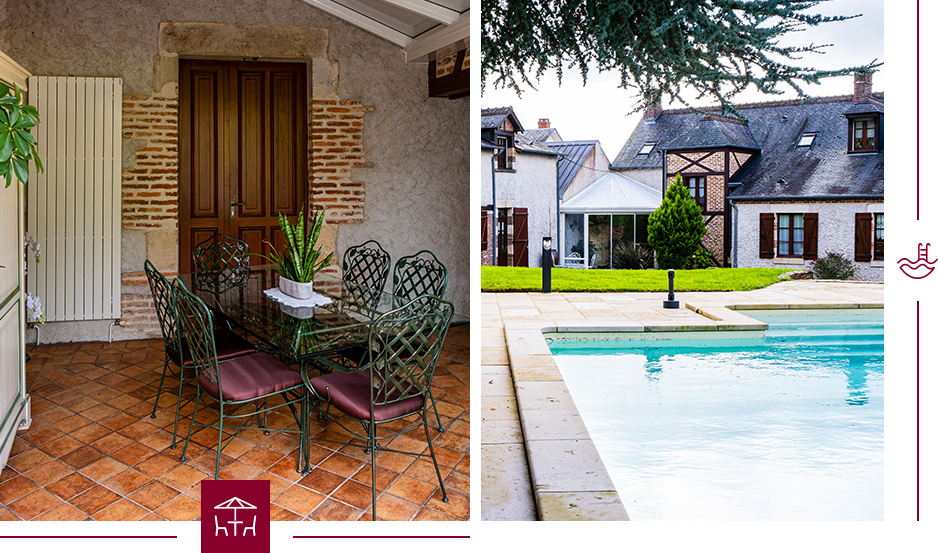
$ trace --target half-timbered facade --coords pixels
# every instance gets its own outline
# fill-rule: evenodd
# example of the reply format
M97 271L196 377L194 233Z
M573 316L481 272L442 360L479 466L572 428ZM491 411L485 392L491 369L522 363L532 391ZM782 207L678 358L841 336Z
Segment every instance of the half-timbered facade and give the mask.
M721 266L760 267L802 267L831 251L844 254L857 264L861 280L882 280L884 257L884 152L883 148L884 94L872 92L871 74L856 74L853 95L741 105L736 107L743 118L721 116L708 109L661 110L659 106L651 106L609 168L651 185L657 182L663 196L678 174L700 205L707 230L703 243Z

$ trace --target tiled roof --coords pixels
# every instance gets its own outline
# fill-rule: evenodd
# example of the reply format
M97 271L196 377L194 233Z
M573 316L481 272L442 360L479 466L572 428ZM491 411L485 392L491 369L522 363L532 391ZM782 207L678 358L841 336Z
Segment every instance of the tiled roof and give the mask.
M852 196L879 197L884 191L884 153L847 155L848 124L843 115L852 109L878 108L882 112L883 93L877 93L869 104L853 105L852 96L844 96L742 105L736 108L747 120L747 124L729 122L726 118L698 113L688 109L664 110L652 124L644 121L639 123L611 165L610 169L658 168L662 166L661 150L727 146L758 150L757 154L732 180L743 184L732 194L733 198ZM796 147L803 133L818 133L811 147ZM637 155L643 145L650 142L658 143L650 155ZM852 113L871 113L866 110Z
M527 143L539 143L543 142L558 130L554 128L545 128L543 129L539 128L537 129L527 130L520 134L516 137L519 141L523 141Z
M481 129L499 128L507 117L511 117L513 121L513 125L521 130L521 126L516 117L511 106L503 107L482 109L481 114Z

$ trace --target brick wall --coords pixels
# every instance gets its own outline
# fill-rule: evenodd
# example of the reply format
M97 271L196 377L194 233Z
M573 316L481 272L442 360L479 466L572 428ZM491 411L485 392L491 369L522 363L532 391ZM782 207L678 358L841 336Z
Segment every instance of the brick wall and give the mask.
M492 253L492 244L494 239L493 232L493 218L490 211L482 211L486 216L485 230L487 238L486 243L488 247L485 250L481 251L481 264L487 266L493 266Z
M360 223L364 221L364 184L352 181L351 168L367 166L363 161L363 147L362 132L365 113L374 109L351 101L312 100L309 105L309 150L310 198L314 211L326 210L326 224Z
M163 228L174 229L178 227L178 103L176 98L124 95L122 115L122 138L141 141L144 145L137 148L133 166L122 170L123 227L140 229Z

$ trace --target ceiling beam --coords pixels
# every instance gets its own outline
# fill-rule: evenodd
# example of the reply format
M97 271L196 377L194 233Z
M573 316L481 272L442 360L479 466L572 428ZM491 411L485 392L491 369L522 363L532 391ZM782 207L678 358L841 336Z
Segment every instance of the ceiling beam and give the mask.
M425 0L381 0L382 2L393 5L420 15L442 24L447 25L453 24L459 17L460 13L456 11Z
M451 45L463 42L460 49L468 47L471 28L470 23L470 12L466 11L454 24L447 26L439 26L418 37L404 47L405 57L405 62L421 62L428 61L428 55L436 51Z
M414 40L409 36L358 12L336 3L330 0L303 0L306 2L331 14L379 36L399 46L404 47L411 43Z

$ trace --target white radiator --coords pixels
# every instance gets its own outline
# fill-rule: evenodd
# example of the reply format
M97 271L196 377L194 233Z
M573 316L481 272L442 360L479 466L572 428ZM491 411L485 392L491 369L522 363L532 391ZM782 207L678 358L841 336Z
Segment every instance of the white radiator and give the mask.
M37 107L41 122L36 128L37 150L46 171L37 175L32 165L27 188L27 230L42 246L41 262L37 264L29 255L27 290L42 299L48 321L69 321L120 318L121 182L121 130L122 80L117 78L29 77L29 102Z

